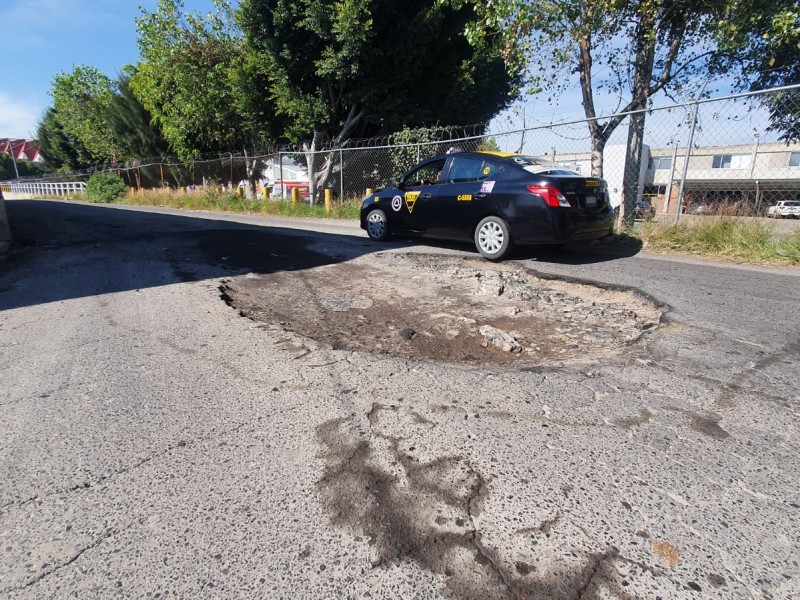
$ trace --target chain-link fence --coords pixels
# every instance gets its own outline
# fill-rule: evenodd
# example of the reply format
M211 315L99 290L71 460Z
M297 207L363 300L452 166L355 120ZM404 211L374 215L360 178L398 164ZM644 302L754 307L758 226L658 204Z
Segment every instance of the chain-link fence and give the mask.
M779 201L800 201L800 144L782 142L782 130L773 129L774 115L800 117L800 85L767 91L708 99L599 118L594 137L590 134L590 122L585 119L508 131L474 128L437 128L403 132L387 138L351 141L345 147L312 151L291 148L260 154L231 153L189 162L169 160L141 160L105 169L117 171L134 192L145 189L166 188L188 192L203 189L229 190L264 200L288 198L295 188L305 200L319 202L326 187L341 201L362 197L367 189L382 187L421 160L457 148L463 150L494 150L535 155L584 175L603 176L608 182L612 205L622 204L626 193L635 196L643 215L653 214L716 214L762 216ZM84 181L90 172L59 176L58 181ZM639 137L632 132L631 123L641 123ZM619 122L612 132L603 128L612 120Z

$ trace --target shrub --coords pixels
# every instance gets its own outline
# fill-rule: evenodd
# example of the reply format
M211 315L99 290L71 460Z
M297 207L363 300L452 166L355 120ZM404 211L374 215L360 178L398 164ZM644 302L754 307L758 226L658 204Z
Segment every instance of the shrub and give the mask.
M109 173L98 173L93 175L88 179L86 189L86 197L90 202L101 203L111 203L125 195L127 187L122 178L115 174Z

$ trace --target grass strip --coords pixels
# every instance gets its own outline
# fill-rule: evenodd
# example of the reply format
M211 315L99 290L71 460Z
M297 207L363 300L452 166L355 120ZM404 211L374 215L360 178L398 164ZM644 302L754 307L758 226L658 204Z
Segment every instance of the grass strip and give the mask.
M693 224L685 222L666 224L653 221L643 223L640 229L629 233L633 236L640 238L645 248L649 251L669 253L683 253L721 258L734 261L764 264L800 265L800 230L789 235L775 236L772 227L761 223L722 217Z
M234 213L274 215L303 218L326 218L358 220L362 201L360 198L349 198L342 202L335 201L329 214L323 205L312 205L302 201L295 204L288 200L272 200L248 199L233 193L208 190L196 192L180 193L172 191L152 190L142 194L126 195L113 202L115 204L164 207L177 209L230 212ZM73 199L85 199L77 196Z

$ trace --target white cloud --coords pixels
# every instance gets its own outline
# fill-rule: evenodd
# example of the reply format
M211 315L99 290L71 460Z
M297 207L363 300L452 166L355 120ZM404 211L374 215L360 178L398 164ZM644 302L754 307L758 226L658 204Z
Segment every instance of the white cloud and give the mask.
M42 107L34 106L20 99L13 98L10 94L0 90L0 138L30 138L34 137L37 124L43 109Z

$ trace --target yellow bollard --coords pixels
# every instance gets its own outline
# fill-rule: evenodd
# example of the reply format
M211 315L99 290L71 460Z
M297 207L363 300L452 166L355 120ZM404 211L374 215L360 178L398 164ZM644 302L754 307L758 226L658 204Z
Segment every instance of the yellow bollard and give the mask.
M291 190L291 199L293 204L298 204L299 202L299 191L296 187Z
M333 208L333 190L330 188L326 188L324 197L325 199L325 212L329 215Z
M136 192L136 189L134 187L130 187L130 196L135 196Z
M374 190L371 188L366 188L366 196L372 195Z
M180 193L183 195L185 195L187 192L187 188L184 186L183 185L180 189Z
M145 188L141 187L139 189L139 194L140 196L144 196L144 189Z
M264 200L265 201L269 200L269 190L266 186L262 188L263 201Z

